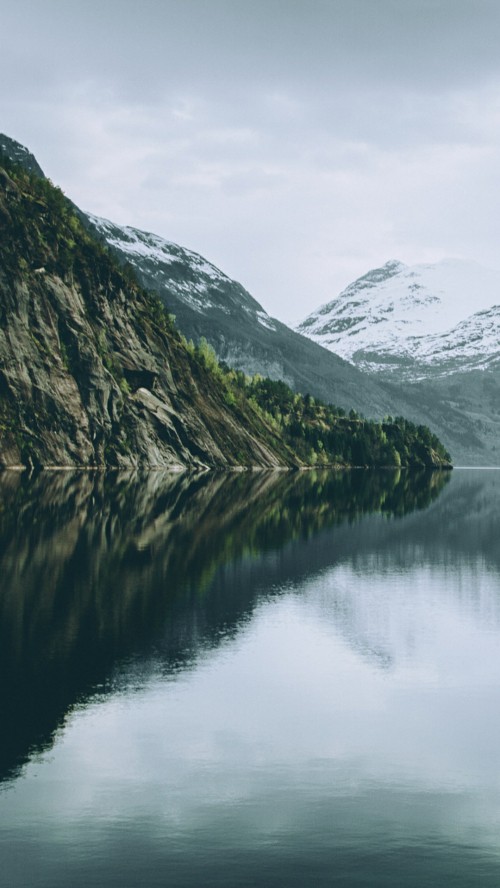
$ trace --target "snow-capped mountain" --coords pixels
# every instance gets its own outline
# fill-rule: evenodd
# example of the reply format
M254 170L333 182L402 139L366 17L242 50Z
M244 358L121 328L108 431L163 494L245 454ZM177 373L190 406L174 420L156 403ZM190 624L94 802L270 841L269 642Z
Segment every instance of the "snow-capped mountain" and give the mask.
M362 368L411 380L440 377L455 373L496 366L500 361L500 272L485 268L475 263L448 259L438 263L408 266L394 260L368 273L352 283L336 298L308 316L298 327L298 331Z

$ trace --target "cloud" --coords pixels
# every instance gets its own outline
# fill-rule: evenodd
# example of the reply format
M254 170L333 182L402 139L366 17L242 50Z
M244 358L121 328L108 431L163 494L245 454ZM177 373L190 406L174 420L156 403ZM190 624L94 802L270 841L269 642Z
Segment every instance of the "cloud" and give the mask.
M456 255L495 264L499 232L495 196L498 191L500 128L500 6L487 0L313 0L271 0L246 4L225 0L146 0L141 5L125 0L83 5L72 0L22 0L5 11L0 48L0 73L9 86L2 98L2 130L30 146L46 171L80 206L119 222L147 228L201 252L248 287L270 312L285 319L299 317L370 267L392 257L413 261Z

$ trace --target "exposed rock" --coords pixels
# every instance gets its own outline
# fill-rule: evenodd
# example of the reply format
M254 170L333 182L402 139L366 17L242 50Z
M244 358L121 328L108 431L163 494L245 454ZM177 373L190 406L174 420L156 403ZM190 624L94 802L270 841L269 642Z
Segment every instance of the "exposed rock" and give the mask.
M46 180L32 180L23 174L21 189L7 172L0 178L3 213L0 217L0 466L90 465L195 467L248 465L273 466L297 464L295 457L258 415L224 403L224 393L216 379L202 369L184 347L159 303L119 270L112 259L84 231L64 196Z
M7 194L12 194L19 195L19 189L15 183L3 168L0 168L0 188Z

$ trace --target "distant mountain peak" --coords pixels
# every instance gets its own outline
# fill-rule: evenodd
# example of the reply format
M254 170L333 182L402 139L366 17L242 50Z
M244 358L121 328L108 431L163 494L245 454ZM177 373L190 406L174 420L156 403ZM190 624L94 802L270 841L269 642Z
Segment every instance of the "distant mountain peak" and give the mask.
M394 276L407 267L404 263L396 259L391 259L381 266L370 270L359 278L354 283L365 280L374 281L374 282L387 279Z
M439 262L408 266L394 259L368 272L346 287L338 296L309 315L298 327L298 331L363 369L385 374L395 373L411 381L416 379L487 366L492 360L499 361L499 351L496 339L498 311L491 310L500 303L500 273L465 260L446 258Z

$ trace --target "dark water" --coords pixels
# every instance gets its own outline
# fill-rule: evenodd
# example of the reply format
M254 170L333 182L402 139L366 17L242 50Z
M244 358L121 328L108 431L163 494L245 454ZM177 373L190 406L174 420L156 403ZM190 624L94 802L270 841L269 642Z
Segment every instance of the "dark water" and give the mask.
M205 475L195 477L55 474L33 478L8 472L0 477L0 884L14 888L254 886L500 886L500 472L457 471L443 474L374 472Z

